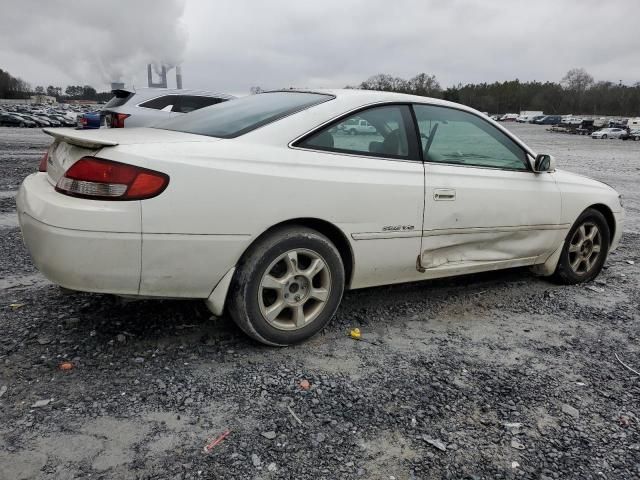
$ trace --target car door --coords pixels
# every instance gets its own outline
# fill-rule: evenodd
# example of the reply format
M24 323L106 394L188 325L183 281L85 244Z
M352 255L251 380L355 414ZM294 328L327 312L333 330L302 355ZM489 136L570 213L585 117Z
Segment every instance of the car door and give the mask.
M393 104L366 108L335 121L295 143L293 147L304 150L296 160L318 167L320 177L330 180L327 185L331 193L324 201L328 219L338 227L348 238L353 250L355 268L350 286L356 288L416 280L421 277L416 268L416 260L419 256L424 204L424 169L418 150L417 138L409 105ZM359 127L365 120L373 132L369 135L351 135L351 129ZM344 125L344 129L335 126Z
M420 262L420 268L436 277L447 271L454 274L504 267L533 264L556 249L561 240L561 230L567 226L560 225L561 198L552 173L533 173L527 152L507 134L480 116L456 108L428 105L415 105L414 109L420 135L425 163L425 213Z

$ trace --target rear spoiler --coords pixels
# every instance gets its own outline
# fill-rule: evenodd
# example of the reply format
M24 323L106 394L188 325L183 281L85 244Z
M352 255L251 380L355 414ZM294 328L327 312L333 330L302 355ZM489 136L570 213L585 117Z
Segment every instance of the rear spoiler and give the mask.
M77 130L73 128L44 128L43 132L53 137L57 140L82 147L91 148L99 148L118 145L118 142L104 139L95 133L100 129L90 130Z

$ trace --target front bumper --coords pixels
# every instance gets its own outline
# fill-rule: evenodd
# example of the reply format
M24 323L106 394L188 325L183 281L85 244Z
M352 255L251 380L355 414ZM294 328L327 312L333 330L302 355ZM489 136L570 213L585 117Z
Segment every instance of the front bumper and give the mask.
M624 209L619 212L614 212L615 224L615 231L614 236L611 243L610 250L611 251L615 250L618 246L620 242L623 233L625 214Z
M16 200L19 222L25 243L31 255L34 265L52 282L73 290L130 295L138 295L141 272L141 255L140 210L139 202L115 202L89 201L59 194L48 181L45 173L36 173L26 178L19 190Z

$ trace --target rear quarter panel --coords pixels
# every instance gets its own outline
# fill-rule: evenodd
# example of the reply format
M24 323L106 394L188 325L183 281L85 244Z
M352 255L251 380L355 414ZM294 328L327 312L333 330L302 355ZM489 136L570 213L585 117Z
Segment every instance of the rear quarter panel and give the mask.
M108 149L108 158L140 165L167 173L171 179L166 191L159 196L142 202L143 258L141 294L171 296L170 287L180 276L189 293L183 296L206 297L221 277L233 266L253 240L273 225L295 218L316 218L328 221L339 227L353 246L356 268L352 288L419 279L415 264L419 250L423 203L424 175L421 163L336 155L269 145L244 144L236 140L221 140L214 143L191 143L152 145L127 145ZM381 232L383 225L413 225L416 231L405 237L393 240L379 239L355 242L351 234L366 232Z

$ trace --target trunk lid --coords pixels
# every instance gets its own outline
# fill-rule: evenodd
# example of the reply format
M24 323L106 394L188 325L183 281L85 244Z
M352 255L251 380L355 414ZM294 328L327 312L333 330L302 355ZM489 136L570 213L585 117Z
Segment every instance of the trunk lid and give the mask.
M151 128L107 129L81 130L70 128L60 128L50 129L46 128L42 130L55 139L48 152L47 170L49 182L55 185L68 169L77 161L84 156L96 156L101 149L107 147L114 147L119 145L165 143L194 142L214 142L220 140L219 138Z

